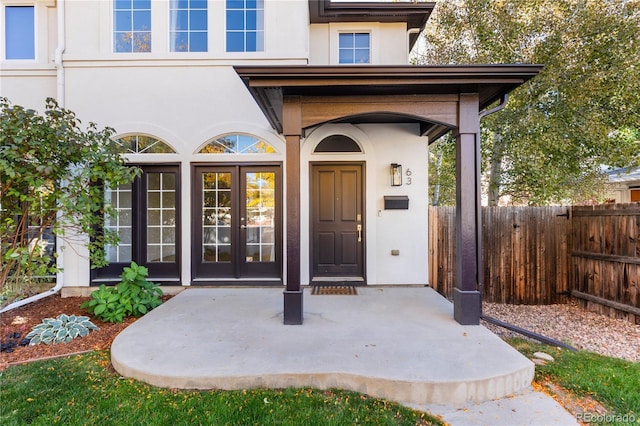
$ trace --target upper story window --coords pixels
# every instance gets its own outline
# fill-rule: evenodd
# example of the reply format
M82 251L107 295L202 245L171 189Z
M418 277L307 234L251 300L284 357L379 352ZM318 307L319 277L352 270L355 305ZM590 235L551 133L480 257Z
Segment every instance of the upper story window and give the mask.
M5 55L6 59L35 59L35 35L34 6L5 6Z
M114 52L151 52L151 0L114 0Z
M370 55L370 33L339 33L339 64L368 64L371 62Z
M163 141L147 135L136 134L134 135L125 136L114 140L119 146L121 153L153 153L151 154L160 153L175 153L175 150Z
M170 50L173 52L206 52L208 49L208 25L207 0L170 0Z
M228 134L215 139L203 147L199 152L202 154L252 154L259 153L272 154L277 152L272 145L265 141L250 135L242 134Z
M226 0L226 48L227 52L255 52L264 51L264 0Z

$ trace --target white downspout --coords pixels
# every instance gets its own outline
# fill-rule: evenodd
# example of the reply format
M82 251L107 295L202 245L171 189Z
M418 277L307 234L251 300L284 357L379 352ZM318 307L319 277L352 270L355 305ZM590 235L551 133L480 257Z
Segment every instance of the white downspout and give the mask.
M60 107L65 107L65 78L62 57L65 50L65 0L57 0L57 32L58 44L55 52L54 61L57 71L57 101ZM52 288L46 291L19 301L10 304L0 310L1 313L5 312L44 298L59 292L63 286L64 282L62 273L58 272L56 276L56 285ZM56 236L56 245L58 257L57 256L56 263L59 269L63 266L63 250L60 250L62 241L60 237Z
M57 32L58 44L55 53L54 60L57 71L57 101L60 107L65 108L65 73L63 61L63 54L65 50L65 0L57 0Z

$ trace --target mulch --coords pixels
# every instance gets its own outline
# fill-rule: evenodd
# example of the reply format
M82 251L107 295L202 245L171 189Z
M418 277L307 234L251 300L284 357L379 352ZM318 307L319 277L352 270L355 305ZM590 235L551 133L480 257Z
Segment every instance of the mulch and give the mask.
M90 332L87 336L77 338L68 343L48 344L40 344L32 346L17 346L6 351L0 352L0 371L5 370L8 366L36 360L59 357L94 350L109 349L115 336L138 318L127 318L121 323L105 323L79 307L89 297L73 297L63 298L58 294L56 294L1 314L0 315L0 343L5 344L11 342L18 343L38 324L45 318L54 318L61 314L88 316L93 323L98 326L100 330Z

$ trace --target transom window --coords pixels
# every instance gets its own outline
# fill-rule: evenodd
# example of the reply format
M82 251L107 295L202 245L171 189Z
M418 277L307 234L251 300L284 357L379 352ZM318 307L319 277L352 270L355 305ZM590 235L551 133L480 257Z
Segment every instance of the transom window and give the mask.
M114 0L114 52L151 52L151 0Z
M264 0L226 0L226 48L227 52L251 52L264 51Z
M207 0L170 0L170 50L173 52L204 52L208 51L208 23Z
M115 142L119 145L121 153L175 153L174 149L164 142L151 136L141 135L131 135L116 139Z
M245 154L264 153L269 154L276 153L276 150L267 142L250 135L240 134L228 134L215 139L202 148L198 153L209 154Z
M6 59L35 59L35 35L34 6L5 6L5 55Z
M363 152L357 142L350 138L344 135L332 135L325 138L318 144L314 150L315 153L346 152Z
M370 57L370 33L339 33L339 64L369 64L371 60Z

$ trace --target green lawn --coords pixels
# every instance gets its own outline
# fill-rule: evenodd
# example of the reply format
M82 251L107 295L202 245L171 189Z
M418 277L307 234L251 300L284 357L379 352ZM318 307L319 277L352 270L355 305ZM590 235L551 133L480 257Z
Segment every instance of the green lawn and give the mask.
M63 424L68 425L233 425L420 425L443 424L435 418L388 401L372 398L358 393L339 390L290 389L276 390L218 391L184 391L159 388L121 377L111 369L108 350L63 359L44 361L12 367L0 373L0 422L3 426L28 424L37 425Z
M554 357L555 361L543 366L536 366L536 380L541 381L545 378L573 392L577 395L589 395L606 407L611 415L608 419L625 418L632 421L622 422L610 421L601 424L629 424L636 425L640 424L640 363L634 363L616 358L608 357L585 351L573 352L541 344L532 343L521 339L512 339L508 342L526 356L531 357L534 352L540 351L548 353Z

